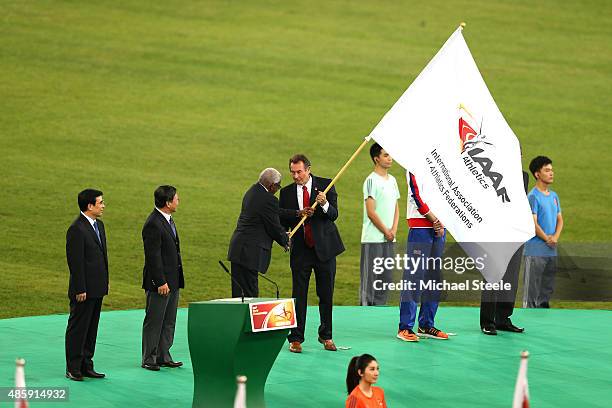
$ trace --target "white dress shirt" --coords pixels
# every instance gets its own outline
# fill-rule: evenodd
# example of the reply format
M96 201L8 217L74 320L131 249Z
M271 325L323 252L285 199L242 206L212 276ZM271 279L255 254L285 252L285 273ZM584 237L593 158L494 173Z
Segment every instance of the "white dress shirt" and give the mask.
M162 211L158 208L156 206L156 208L164 217L169 224L170 222L171 215L166 213Z
M303 186L298 184L297 187L297 198L300 211L301 209L302 211L304 207L303 198ZM308 191L310 197L312 197L312 176L310 176L308 181L305 185ZM326 201L325 205L322 205L321 207L324 213L327 213L329 206L329 201Z
M85 213L81 211L81 213L89 222L94 230L95 232L94 223L97 221L93 219L86 215Z

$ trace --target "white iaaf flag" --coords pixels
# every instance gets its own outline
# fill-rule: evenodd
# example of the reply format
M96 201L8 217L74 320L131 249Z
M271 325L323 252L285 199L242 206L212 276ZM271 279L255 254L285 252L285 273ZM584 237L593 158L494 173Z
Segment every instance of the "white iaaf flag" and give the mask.
M490 282L498 282L502 277L509 261L516 249L535 234L534 220L524 190L519 142L496 105L467 46L460 27L454 32L435 56L370 134L398 163L415 175L423 199L469 256L477 257L487 253L482 274Z

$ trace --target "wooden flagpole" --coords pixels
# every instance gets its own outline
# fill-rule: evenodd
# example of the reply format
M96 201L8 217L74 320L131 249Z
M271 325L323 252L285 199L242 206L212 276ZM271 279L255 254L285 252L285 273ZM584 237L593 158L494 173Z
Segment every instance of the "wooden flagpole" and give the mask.
M371 136L367 136L361 144L349 159L332 180L331 182L323 192L325 195L333 187L336 182L342 175L348 167L360 152L368 143L371 139ZM308 217L307 215L304 215L298 224L293 228L289 234L289 238L292 238L295 233L304 223ZM315 201L315 202L312 207L314 210L319 203Z

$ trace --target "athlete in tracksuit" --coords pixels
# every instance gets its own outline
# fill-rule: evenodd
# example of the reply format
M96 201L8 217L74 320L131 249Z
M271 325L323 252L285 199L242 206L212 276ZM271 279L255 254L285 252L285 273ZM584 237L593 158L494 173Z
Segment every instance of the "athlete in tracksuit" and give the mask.
M439 301L439 291L420 290L420 283L430 280L440 281L440 260L434 263L432 259L441 258L444 250L445 238L445 228L428 206L421 198L416 180L413 174L407 172L408 190L407 220L409 228L407 247L407 255L411 258L416 258L409 263L409 268L404 270L404 281L415 282L416 290L402 290L400 301L400 322L397 337L405 341L418 341L419 336L440 339L448 339L448 335L434 326L434 321ZM416 317L417 301L421 304L418 319L418 336L413 331ZM416 268L412 268L418 258L421 258L420 262L416 262ZM427 259L431 259L428 266Z

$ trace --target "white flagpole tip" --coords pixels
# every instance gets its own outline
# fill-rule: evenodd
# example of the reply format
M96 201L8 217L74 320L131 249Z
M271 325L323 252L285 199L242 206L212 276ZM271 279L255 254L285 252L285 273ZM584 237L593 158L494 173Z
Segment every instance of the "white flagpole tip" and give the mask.
M16 359L16 365L19 366L25 366L25 360L23 359L18 359L20 358Z
M521 354L521 358L527 359L529 356L529 352L525 350L526 351L522 351Z
M237 383L246 383L247 381L247 377L245 376L237 376L236 381L237 379Z

